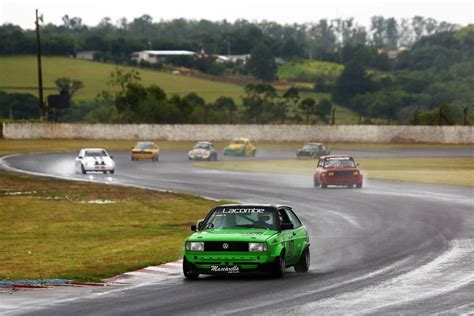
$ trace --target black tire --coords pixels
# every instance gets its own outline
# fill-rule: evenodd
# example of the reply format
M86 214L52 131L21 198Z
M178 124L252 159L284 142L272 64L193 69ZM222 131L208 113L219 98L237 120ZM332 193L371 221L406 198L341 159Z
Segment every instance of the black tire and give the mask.
M310 266L310 252L308 246L302 253L298 261L294 266L295 272L300 273L304 273L308 271Z
M87 172L82 164L81 165L81 170L82 174L86 174Z
M131 156L131 161L132 161L136 160L132 157Z
M107 171L105 170L104 169L103 174L107 174Z
M213 158L213 161L217 161L217 153L216 153Z
M194 269L194 265L188 262L186 258L184 256L183 261L183 273L186 278L190 280L197 280L199 277L199 273L197 273Z
M319 184L315 181L317 180L313 180L314 186L315 187L319 187Z
M326 189L327 188L327 184L324 183L323 179L321 179L320 182L320 186L322 189Z
M363 185L362 181L361 183L356 184L356 188L360 189L360 187L361 189Z
M256 151L255 149L252 153L252 157L255 157L256 155Z
M110 170L110 174L114 174L115 170L113 169L114 170Z
M284 275L286 267L285 258L285 254L283 250L282 253L277 257L275 259L273 266L273 274L272 272L273 277L277 278L281 278Z

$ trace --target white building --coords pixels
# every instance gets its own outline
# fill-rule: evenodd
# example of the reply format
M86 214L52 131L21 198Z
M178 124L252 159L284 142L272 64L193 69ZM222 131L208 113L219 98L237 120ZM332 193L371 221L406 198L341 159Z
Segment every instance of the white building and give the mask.
M197 54L191 51L181 50L145 50L143 51L139 51L131 54L131 58L139 62L142 60L146 61L152 64L159 63L165 60L169 57L182 56L193 56Z

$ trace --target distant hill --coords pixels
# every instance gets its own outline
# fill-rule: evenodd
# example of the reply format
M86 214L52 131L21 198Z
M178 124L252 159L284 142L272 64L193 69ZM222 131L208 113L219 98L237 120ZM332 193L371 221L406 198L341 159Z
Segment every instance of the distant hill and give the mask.
M65 57L43 57L43 82L45 88L51 88L52 92L45 91L46 95L54 92L54 80L60 77L67 77L80 80L84 83L84 88L77 93L75 100L81 100L94 99L99 92L108 88L106 84L109 79L110 73L115 69L116 65L74 59ZM194 91L208 101L213 101L221 96L228 96L234 98L236 102L240 101L240 96L244 94L243 88L237 85L221 83L197 78L151 70L136 68L140 73L142 81L145 85L157 84L168 94L176 94L183 95ZM0 58L0 90L30 93L37 95L37 75L36 56L9 56ZM119 66L123 68L130 68L132 67Z
M296 60L287 62L279 66L277 76L278 74L279 79L282 79L290 81L309 82L315 83L317 76L323 76L331 80L336 80L341 73L344 67L343 65L336 63L322 61L318 61L314 60L313 61L305 60Z

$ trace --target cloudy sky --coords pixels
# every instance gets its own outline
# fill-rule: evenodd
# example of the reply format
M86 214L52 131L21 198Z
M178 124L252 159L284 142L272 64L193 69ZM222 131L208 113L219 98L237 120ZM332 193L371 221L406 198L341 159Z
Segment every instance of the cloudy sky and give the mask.
M42 12L46 23L62 24L61 17L65 15L82 17L83 23L90 25L95 25L104 17L109 17L114 21L125 16L129 21L144 14L149 14L156 21L183 17L190 19L226 20L231 21L242 18L249 20L270 20L282 23L305 22L317 21L322 18L354 17L359 24L369 25L371 16L380 15L399 18L420 15L462 25L474 23L474 0L321 0L189 0L154 1L146 0L48 0L0 0L0 24L7 23L13 23L26 28L33 28L34 12L36 8Z

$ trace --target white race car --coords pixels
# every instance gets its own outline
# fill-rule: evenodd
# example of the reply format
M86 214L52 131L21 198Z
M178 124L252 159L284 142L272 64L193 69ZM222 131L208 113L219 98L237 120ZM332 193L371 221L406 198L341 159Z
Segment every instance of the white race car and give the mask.
M207 141L200 141L195 144L193 148L188 154L188 159L191 160L205 160L212 161L210 160L216 161L217 159L217 152L214 148L212 143Z
M114 174L115 168L115 163L113 160L113 156L110 156L108 152L104 149L100 148L86 148L79 151L78 155L75 160L75 168L77 173L85 174L90 171L94 171Z

